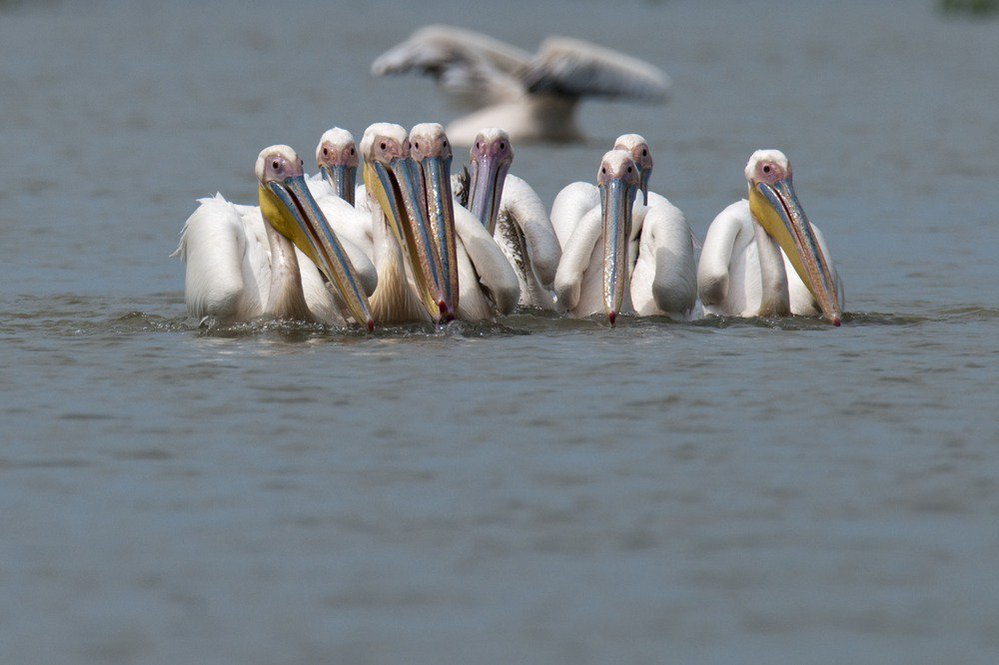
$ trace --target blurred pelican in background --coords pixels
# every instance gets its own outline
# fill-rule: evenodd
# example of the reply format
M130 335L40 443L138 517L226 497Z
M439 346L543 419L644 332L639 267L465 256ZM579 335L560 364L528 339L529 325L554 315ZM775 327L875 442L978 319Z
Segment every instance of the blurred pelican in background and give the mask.
M669 76L653 65L610 49L580 40L555 36L547 38L534 55L478 32L442 25L430 25L417 30L409 38L378 57L372 64L371 71L376 76L414 71L431 75L444 90L476 111L452 122L445 131L457 145L471 145L482 127L501 127L517 142L540 141L562 142L580 140L583 136L575 121L575 110L580 99L588 97L625 98L655 102L664 102L670 83Z

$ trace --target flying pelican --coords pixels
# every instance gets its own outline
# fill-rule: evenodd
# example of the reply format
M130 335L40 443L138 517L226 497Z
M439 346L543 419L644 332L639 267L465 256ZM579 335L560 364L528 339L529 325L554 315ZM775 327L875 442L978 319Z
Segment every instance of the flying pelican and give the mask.
M372 330L373 323L366 291L373 289L376 278L371 265L361 252L338 239L309 192L298 155L287 145L275 145L261 150L254 169L259 186L260 209L231 204L219 195L205 199L185 223L176 253L185 263L185 298L190 315L200 317L210 316L225 322L247 321L262 316L341 324L340 307L322 281L316 266L334 287L344 309L348 310L354 321Z
M449 320L455 316L454 301L446 286L448 282L434 232L428 219L424 173L410 155L410 142L405 129L396 124L377 123L368 127L361 140L360 148L364 161L363 174L372 240L373 259L378 273L378 285L371 297L372 313L376 321L392 323Z
M458 292L458 319L471 321L485 320L510 313L517 306L520 290L516 274L500 248L476 216L460 205L455 205L451 186L450 169L453 154L446 134L442 126L436 123L423 123L412 128L410 132L411 147L413 159L420 164L423 171L428 212L435 235L438 239L437 247L449 277L449 292ZM494 198L495 177L483 196Z
M744 169L750 196L727 207L711 222L703 246L697 276L699 295L708 314L748 317L754 316L821 315L836 326L840 325L843 306L842 285L821 232L808 221L793 188L791 163L779 150L760 150L753 153Z
M622 97L657 102L663 101L670 84L670 77L652 65L610 49L579 40L562 37L548 37L533 55L480 33L443 25L431 25L417 30L405 41L378 57L372 64L372 74L377 76L415 71L432 75L440 86L477 110L451 123L446 130L452 141L460 145L471 145L481 127L503 127L515 141L575 141L583 137L575 122L574 111L582 97Z
M550 291L561 255L561 247L553 229L544 204L533 188L523 180L508 173L513 157L513 150L508 133L498 128L488 128L479 132L470 148L470 168L456 178L458 186L457 199L474 214L497 242L516 273L520 289L519 306L550 310L555 308Z
M642 174L628 151L616 149L604 154L598 174L598 205L587 208L583 205L574 205L579 215L565 243L554 285L559 307L574 316L587 316L604 312L613 326L619 313L634 313L641 316L664 315L681 320L689 320L696 302L695 267L692 234L681 212L664 199L647 207L642 206L641 215L634 215L636 193L642 187ZM584 204L590 199L588 190L571 186L558 194L564 199L581 193Z

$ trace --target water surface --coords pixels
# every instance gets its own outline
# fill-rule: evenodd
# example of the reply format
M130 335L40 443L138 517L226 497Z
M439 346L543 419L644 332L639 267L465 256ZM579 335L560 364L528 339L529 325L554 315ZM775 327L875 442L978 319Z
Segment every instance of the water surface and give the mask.
M302 3L253 8L234 3L48 3L0 5L0 133L8 160L0 200L0 426L0 661L7 663L606 663L994 663L999 653L999 457L996 412L996 211L999 205L999 22L941 17L931 3L592 3L411 6L385 0L364 4ZM371 121L448 121L455 113L423 78L369 79L367 65L382 50L431 20L480 28L528 49L552 32L622 47L665 68L675 80L673 101L663 108L594 102L581 108L588 144L556 148L516 146L514 172L533 183L547 202L568 181L592 178L603 150L625 130L643 133L657 150L653 186L681 207L701 238L714 215L744 193L743 165L754 148L780 147L792 158L801 203L826 236L846 285L848 313L840 330L807 319L694 322L626 319L616 328L525 313L492 324L379 330L376 335L276 323L207 330L184 315L182 265L168 257L196 198L220 191L234 200L253 200L252 164L260 147L283 141L308 156L322 131L337 123L360 134Z

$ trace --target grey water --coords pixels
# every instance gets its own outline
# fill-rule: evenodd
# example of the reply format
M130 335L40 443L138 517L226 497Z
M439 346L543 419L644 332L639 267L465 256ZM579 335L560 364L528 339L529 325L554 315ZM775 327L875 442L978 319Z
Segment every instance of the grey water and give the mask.
M993 663L999 661L999 422L997 417L999 141L999 20L941 13L934 2L508 2L488 4L375 0L366 3L0 2L0 284L0 663ZM593 179L599 158L620 132L640 132L656 149L655 188L681 207L700 238L716 213L745 194L742 167L754 148L779 147L792 158L798 194L812 221L822 227L846 286L847 316L839 329L808 319L693 322L627 319L617 326L522 313L491 324L380 330L375 334L275 323L206 330L185 316L182 264L168 257L197 198L221 192L234 201L254 200L253 161L262 146L284 142L310 156L323 129L340 124L359 135L370 122L449 121L457 113L424 78L371 79L367 67L377 54L430 21L479 29L530 50L548 34L573 35L618 48L662 66L675 80L669 105L586 102L579 117L591 140L574 146L517 146L514 167L549 203L564 183Z

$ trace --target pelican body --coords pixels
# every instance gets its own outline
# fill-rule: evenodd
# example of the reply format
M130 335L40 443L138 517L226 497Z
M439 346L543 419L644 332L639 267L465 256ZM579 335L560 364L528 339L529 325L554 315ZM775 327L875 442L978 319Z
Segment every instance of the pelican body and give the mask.
M365 131L360 147L364 160L363 174L368 203L374 260L378 273L378 287L370 298L375 320L396 323L427 321L446 321L454 318L456 307L453 293L449 291L450 277L444 266L428 213L424 170L412 157L410 141L404 128L390 123L375 123Z
M647 191L652 164L651 151L645 141L636 135L625 135L638 138L629 148L619 138L616 148L604 156L598 174L598 186L574 182L559 193L552 207L552 222L564 250L554 285L559 307L574 317L605 313L612 324L620 312L642 316L666 316L679 320L690 320L696 304L696 286L693 235L681 211L664 197ZM640 190L647 205L635 200ZM641 166L633 158L638 155Z
M372 266L358 249L340 241L310 193L297 154L288 146L279 145L266 148L259 154L254 171L258 180L259 208L231 204L220 196L203 200L185 224L176 254L185 262L185 299L191 316L213 318L228 323L251 320L262 316L342 324L347 316L370 330L374 329L366 293L373 290L376 279ZM332 287L327 289L322 276Z
M471 145L481 127L503 127L515 141L575 141L583 137L575 121L575 108L583 97L629 98L657 102L663 101L670 84L669 77L653 65L604 47L565 37L548 37L535 55L474 31L433 24L417 30L409 38L378 57L372 64L372 74L378 76L415 71L432 75L441 87L465 105L478 109L467 116L456 120L447 127L448 134L457 145Z
M467 207L479 220L500 247L516 273L520 290L519 306L552 310L555 305L550 291L561 255L561 248L543 203L533 188L523 180L507 173L513 160L513 150L508 133L498 128L488 128L479 132L471 148L467 182L463 186Z
M450 172L453 155L450 142L442 126L436 123L424 123L411 128L410 139L413 159L422 167L428 213L437 243L436 247L444 265L446 292L456 294L457 318L470 321L486 320L509 313L516 307L520 292L517 277L500 248L493 240L491 235L473 214L454 200ZM482 175L486 182L479 194L490 201L496 198L497 176L492 173Z
M753 153L745 169L750 198L731 204L715 218L707 231L698 268L698 291L706 313L710 314L743 317L760 316L821 315L835 326L840 325L843 305L842 285L822 234L806 217L793 187L791 164L782 152L775 150L761 150Z

